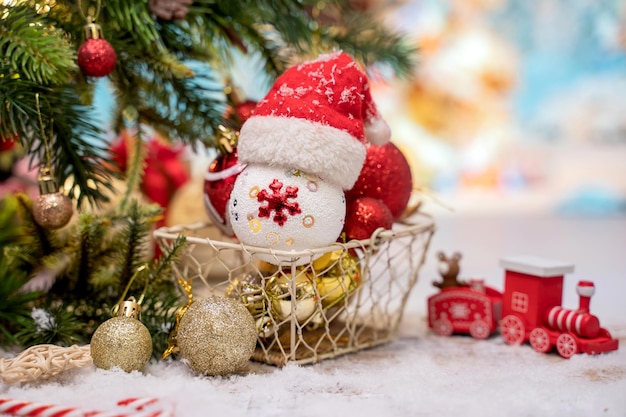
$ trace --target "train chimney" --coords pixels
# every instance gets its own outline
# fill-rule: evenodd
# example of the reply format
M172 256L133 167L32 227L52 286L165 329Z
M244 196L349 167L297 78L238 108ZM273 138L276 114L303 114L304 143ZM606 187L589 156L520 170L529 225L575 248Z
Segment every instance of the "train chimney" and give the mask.
M595 291L595 287L593 281L579 281L577 288L577 293L579 296L579 306L578 313L589 313L590 304L591 298Z

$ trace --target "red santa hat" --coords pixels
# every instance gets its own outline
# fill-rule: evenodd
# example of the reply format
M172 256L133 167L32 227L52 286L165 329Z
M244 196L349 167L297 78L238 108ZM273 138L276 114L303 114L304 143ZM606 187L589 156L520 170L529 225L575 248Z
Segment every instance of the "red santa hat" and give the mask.
M237 146L239 162L294 168L315 174L345 190L351 189L358 178L365 159L367 144L383 145L390 140L390 130L387 124L380 116L371 96L368 79L349 55L338 52L321 56L317 59L289 68L278 78L265 98L258 103L251 116L242 126Z

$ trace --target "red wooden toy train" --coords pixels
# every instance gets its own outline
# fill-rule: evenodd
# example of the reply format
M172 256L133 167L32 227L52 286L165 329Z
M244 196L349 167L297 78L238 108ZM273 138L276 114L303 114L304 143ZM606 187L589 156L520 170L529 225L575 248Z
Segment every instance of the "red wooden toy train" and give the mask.
M438 253L443 281L432 283L442 290L428 298L428 325L437 334L447 336L457 333L468 333L474 338L485 339L498 330L506 344L518 345L528 341L535 351L546 353L554 348L563 358L569 358L577 353L598 354L618 349L618 340L613 338L607 330L601 327L599 319L589 312L590 299L596 289L592 281L579 281L577 288L580 302L577 310L562 308L563 275L574 271L572 265L535 257L519 257L502 259L500 264L505 270L505 288L503 293L484 284L483 280L472 280L468 283L458 281L460 254L455 253L452 258L446 258L443 253Z

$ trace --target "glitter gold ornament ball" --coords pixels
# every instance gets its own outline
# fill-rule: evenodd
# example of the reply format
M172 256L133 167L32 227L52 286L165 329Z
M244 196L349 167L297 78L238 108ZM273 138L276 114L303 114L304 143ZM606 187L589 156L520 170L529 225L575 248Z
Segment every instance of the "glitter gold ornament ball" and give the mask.
M69 223L73 214L73 204L71 199L67 196L59 191L59 189L49 167L42 167L38 180L38 185L40 193L39 197L33 201L32 211L33 217L36 223L41 226L50 229L58 229L63 227Z
M179 324L177 335L177 342L181 357L186 360L191 368L198 373L206 375L228 375L241 370L246 366L255 349L257 338L257 331L254 319L244 305L232 299L225 297L212 296L204 299L194 301L182 317Z
M70 198L59 191L54 193L43 194L33 201L33 216L36 223L43 227L50 229L58 229L63 227L68 224L73 214L73 205Z
M148 329L136 318L125 316L118 316L110 319L100 325L93 334L90 345L91 354L94 363L98 368L107 369L118 367L127 372L135 370L141 370L148 362L152 354L152 340Z

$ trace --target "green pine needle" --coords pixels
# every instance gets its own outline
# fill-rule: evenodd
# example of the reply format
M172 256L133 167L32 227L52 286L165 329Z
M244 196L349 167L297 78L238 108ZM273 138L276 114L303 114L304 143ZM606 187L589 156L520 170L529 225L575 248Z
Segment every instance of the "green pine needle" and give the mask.
M66 37L61 29L50 26L46 19L45 15L39 14L29 7L19 5L13 7L3 20L0 26L0 49L3 53L4 62L10 65L12 70L26 79L40 84L55 85L67 83L78 69L76 62L76 54L72 45L68 43Z

